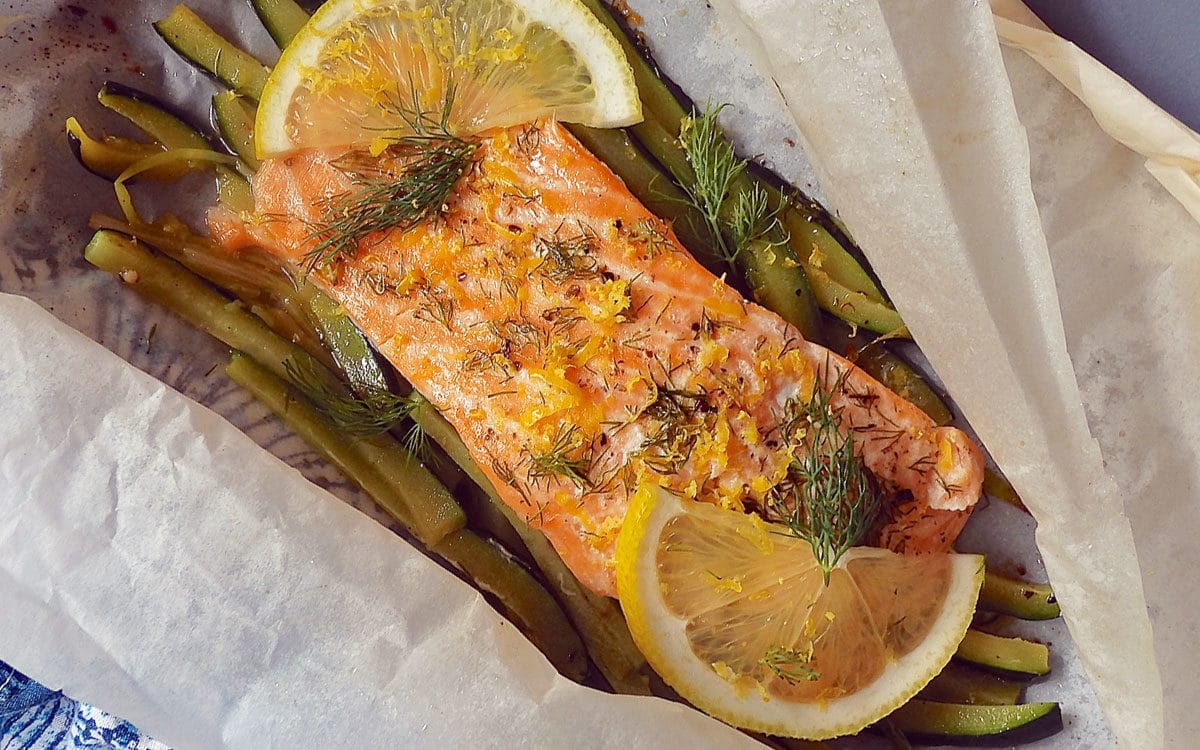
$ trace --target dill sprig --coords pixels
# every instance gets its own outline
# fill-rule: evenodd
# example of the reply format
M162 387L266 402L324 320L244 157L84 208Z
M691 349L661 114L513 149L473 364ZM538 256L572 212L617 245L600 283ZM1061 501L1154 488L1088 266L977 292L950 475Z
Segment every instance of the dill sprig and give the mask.
M411 413L416 404L413 398L394 394L385 388L363 384L355 386L355 391L338 389L325 379L312 361L287 359L284 363L289 378L313 404L342 430L356 436L367 437L384 433Z
M640 219L632 228L629 235L630 240L641 244L645 247L648 257L653 258L657 257L663 253L673 248L665 232L657 224L645 219Z
M534 243L535 252L541 257L541 263L533 270L555 283L563 283L569 280L581 280L597 277L600 273L599 264L594 254L595 238L590 232L584 231L574 236L567 237L539 238Z
M702 391L691 391L658 385L655 399L641 413L657 423L634 454L651 470L661 474L674 474L690 456L699 437L700 427L695 420L700 405L707 395Z
M768 669L776 676L790 684L797 684L804 681L815 681L821 678L820 672L812 668L812 660L811 645L807 653L778 646L771 646L765 653L758 663Z
M530 453L527 477L532 482L554 478L564 479L582 490L591 487L591 482L587 475L591 462L585 454L584 440L580 428L575 425L562 425L556 431L549 448L540 453Z
M711 233L717 240L717 250L724 262L733 270L739 256L752 244L773 234L782 235L777 213L770 210L766 191L756 183L748 189L735 190L746 169L748 161L738 158L732 145L725 137L716 120L727 105L713 106L710 102L702 113L694 113L683 121L679 138L695 176L694 184L684 186L691 203L702 214ZM777 236L772 245L782 244L786 241Z
M879 491L873 478L855 451L853 431L841 431L837 411L832 404L834 394L843 387L844 375L825 390L818 381L808 401L791 400L787 405L789 416L784 425L784 437L796 445L796 457L789 468L788 480L782 488L790 497L777 495L771 505L794 535L808 542L828 584L830 573L845 552L863 536L878 512L880 504Z
M479 145L452 134L448 127L454 100L454 86L448 84L439 114L422 108L416 87L412 86L411 103L393 102L388 108L403 121L410 133L380 138L403 163L398 172L381 169L377 161L357 152L335 164L351 177L356 189L328 201L325 220L308 238L316 244L305 254L306 271L322 268L353 254L361 241L373 233L393 229L405 231L440 213L453 189L471 167Z

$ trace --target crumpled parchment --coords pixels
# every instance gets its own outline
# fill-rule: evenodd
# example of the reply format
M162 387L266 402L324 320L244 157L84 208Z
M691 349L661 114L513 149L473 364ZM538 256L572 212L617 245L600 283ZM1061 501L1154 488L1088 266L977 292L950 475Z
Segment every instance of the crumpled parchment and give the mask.
M979 3L823 2L791 4L779 22L774 52L801 77L764 80L745 53L754 35L753 13L781 6L764 0L722 1L746 10L751 23L731 23L686 0L636 0L647 38L667 72L695 96L734 101L724 120L745 153L758 154L799 185L825 194L864 246L933 363L980 434L1041 519L1039 536L1073 630L1117 735L1136 748L1156 745L1156 681L1138 586L1144 579L1166 688L1169 743L1178 744L1200 732L1200 714L1187 708L1195 696L1195 585L1171 569L1195 570L1200 556L1186 541L1196 529L1197 405L1187 386L1200 380L1196 362L1176 355L1196 349L1197 227L1132 155L1096 126L1090 113L1022 53L998 50L993 23ZM74 505L0 517L0 592L18 591L37 616L0 629L0 653L18 667L142 723L147 730L179 745L261 746L263 736L290 737L323 709L356 745L406 734L439 742L478 741L496 725L504 738L547 747L551 738L647 745L665 727L673 740L715 745L744 739L695 713L660 715L657 701L600 697L560 683L488 609L464 604L486 636L464 654L458 628L418 628L409 640L388 635L442 597L442 571L404 550L402 596L382 574L362 584L336 540L369 524L338 506L320 543L267 510L250 526L272 541L267 557L309 545L308 576L325 575L326 589L277 610L284 633L308 638L314 660L282 649L242 605L259 595L279 601L278 581L247 553L228 552L229 565L210 566L205 553L220 549L221 514L255 514L255 487L229 480L212 491L242 490L249 498L217 507L187 506L202 515L184 551L171 552L176 523L192 522L170 491L118 508L113 499L135 484L93 483ZM165 16L170 0L77 5L16 2L1 20L1 118L14 130L0 152L0 196L14 211L0 220L10 250L0 253L0 289L26 295L145 370L208 405L327 485L316 463L207 369L222 358L220 347L136 299L78 260L88 210L111 207L111 198L67 159L44 158L63 146L58 128L64 116L82 110L104 76L127 80L199 110L213 88L155 42L144 22ZM1051 623L1055 674L1030 689L1031 699L1062 699L1070 726L1038 747L1097 747L1112 744L1067 634ZM143 532L132 547L147 560L165 555L182 570L204 569L205 588L186 576L114 575L109 590L137 594L142 617L126 616L127 605L79 594L70 581L104 553L103 537L119 538L126 520ZM242 457L265 456L224 433L227 425L176 405L149 424L152 434L171 426L175 480L190 454L202 468L215 461L200 448L237 443ZM994 506L981 512L964 544L1003 550L1009 558L1037 567L1023 519ZM218 27L269 59L269 44L244 4L210 0L192 4ZM8 501L22 504L67 475L0 459ZM131 405L120 378L80 403L76 431L111 419L93 412L101 402L118 414ZM491 693L449 691L441 681L470 672L476 656L495 667L486 674ZM333 626L349 613L377 624L348 646ZM1093 97L1131 115L1125 133L1141 133L1136 97ZM6 379L42 353L9 346L0 372ZM1146 576L1138 579L1127 525L1113 510L1123 498ZM335 703L304 694L304 680L323 674ZM822 185L793 139L801 123ZM187 715L198 684L213 692L199 713ZM503 717L472 702L512 698ZM1098 439L1117 491L1102 472L1088 427ZM889 93L863 102L837 98L882 87ZM42 554L78 567L24 565ZM145 201L151 210L180 204L165 194ZM31 335L25 315L3 337ZM401 667L425 643L444 647ZM437 676L433 688L408 682L414 673ZM447 706L483 717L463 724ZM344 485L331 488L370 512ZM570 695L564 736L560 695ZM1060 507L1079 508L1078 517L1058 518ZM41 386L17 379L22 396ZM186 468L190 488L205 472ZM193 209L211 199L202 184ZM582 718L620 706L586 726ZM104 361L95 350L73 361ZM1007 39L1026 33L999 24ZM925 179L929 192L904 194ZM1032 160L1022 159L1023 126ZM1146 153L1176 154L1151 143ZM970 256L947 252L966 243ZM1157 161L1179 167L1178 154Z

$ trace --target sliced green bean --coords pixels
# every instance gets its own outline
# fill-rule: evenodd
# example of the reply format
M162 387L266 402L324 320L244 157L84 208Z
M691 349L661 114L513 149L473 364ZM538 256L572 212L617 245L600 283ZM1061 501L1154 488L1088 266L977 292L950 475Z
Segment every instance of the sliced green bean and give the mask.
M111 83L106 83L99 92L97 98L101 105L125 118L153 139L168 149L184 148L211 149L211 144L200 132L161 106L144 93Z
M258 103L270 71L262 63L221 36L184 4L176 6L167 16L153 25L161 37L177 52L186 59L212 75L235 91Z
M79 162L87 169L97 175L113 180L139 161L164 152L162 145L154 142L141 142L126 138L108 135L96 140L88 135L76 118L70 117L66 122L66 130L71 148ZM170 180L179 178L189 170L187 164L172 164L149 170L138 176L154 179Z
M881 334L885 334L904 327L903 320L896 311L887 304L873 300L863 293L851 290L835 280L821 267L801 261L817 302L822 308L848 323Z
M1021 682L1010 680L979 670L951 663L945 668L919 693L918 698L926 700L947 703L981 705L1013 705L1020 699L1024 686Z
M212 102L214 120L224 141L243 161L251 171L257 170L260 164L256 156L255 148L254 127L255 109L245 103L242 97L232 91L225 91L214 95Z
M996 498L1013 506L1027 513L1029 512L1013 486L1001 475L990 469L986 469L984 475L983 490L986 495Z
M461 518L446 519L445 532L428 541L413 508L397 496L397 488L445 493L431 477L413 482L419 472L410 471L419 465L409 457L396 460L391 456L361 449L367 443L342 434L300 394L246 356L236 354L226 370L231 377L269 407L289 427L374 498L384 510L437 555L465 574L478 588L495 596L510 618L566 677L582 681L587 667L582 644L556 602L530 575L500 550L461 527ZM405 476L395 476L399 469Z
M918 700L913 700L893 713L888 719L896 728L909 734L946 739L988 737L1016 743L1020 734L1023 740L1028 741L1060 731L1062 726L1061 713L1057 703L1042 703L988 706L984 705L960 705Z
M1049 651L1046 645L1018 638L1008 638L994 635L971 629L966 634L959 646L956 655L960 659L977 665L1008 672L1038 676L1048 674L1050 670L1049 661Z
M288 378L283 363L288 360L311 360L314 366L323 369L309 354L296 345L278 336L239 303L230 301L173 260L156 256L123 235L106 230L97 231L85 249L85 258L94 265L116 275L136 292L163 306L234 349L246 352L269 368L276 377Z
M464 529L452 534L431 550L468 576L479 589L495 596L509 617L563 675L577 682L583 680L587 671L587 657L583 644L555 599L506 553L498 547Z
M522 520L500 499L490 481L473 461L467 449L454 429L428 401L419 400L412 417L425 431L492 499L498 509L509 519L566 609L587 646L589 655L616 692L631 694L651 694L650 685L652 670L634 643L619 607L614 600L594 594L580 583L566 566L545 536Z
M891 390L919 408L939 426L950 425L953 421L953 414L945 403L920 375L917 371L896 355L881 345L869 347L860 351L854 358L854 363Z
M854 292L863 294L869 300L880 303L886 302L882 292L871 277L863 268L825 228L813 218L811 212L802 204L790 202L779 216L803 265L820 268L838 284ZM780 198L772 198L772 208L777 209ZM805 248L809 249L807 256L801 251ZM767 193L770 197L774 192L773 188Z
M309 15L302 7L293 0L251 0L252 7L278 47L282 50L308 21Z
M101 214L93 214L89 221L89 228L111 230L140 239L158 249L196 274L239 298L283 338L300 343L308 351L329 366L334 364L320 346L321 335L302 303L296 299L297 292L293 283L281 270L277 261L267 255L250 251L233 254L206 238L194 233L185 225L170 215L162 216L153 224L127 222Z
M979 608L1028 620L1046 620L1060 617L1061 611L1049 584L1035 584L1001 575L988 569L985 575L979 598Z

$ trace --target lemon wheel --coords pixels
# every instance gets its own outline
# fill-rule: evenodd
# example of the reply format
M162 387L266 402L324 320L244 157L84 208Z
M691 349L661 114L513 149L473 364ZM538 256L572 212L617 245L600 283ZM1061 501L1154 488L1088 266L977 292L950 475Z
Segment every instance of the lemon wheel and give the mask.
M617 41L578 0L332 0L320 8L286 48L264 88L256 123L258 153L263 158L307 147L331 147L367 144L381 137L402 136L411 130L405 119L417 111L445 117L446 130L459 136L547 117L599 127L615 127L640 121L641 109L631 67Z
M638 646L661 676L684 697L711 715L733 725L780 736L820 739L855 733L904 704L947 664L970 623L983 575L983 558L971 555L904 556L876 548L852 547L831 571L827 585L808 543L790 535L786 527L765 523L756 517L678 498L662 491L642 489L636 493L617 543L618 594Z

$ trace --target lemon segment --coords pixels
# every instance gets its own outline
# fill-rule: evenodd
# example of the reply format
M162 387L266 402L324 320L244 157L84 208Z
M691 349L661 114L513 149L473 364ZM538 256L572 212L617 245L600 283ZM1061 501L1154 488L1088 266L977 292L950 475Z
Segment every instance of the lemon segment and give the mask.
M842 557L826 585L808 543L789 535L785 527L764 523L757 517L681 499L656 488L640 488L633 498L617 546L617 589L635 640L653 667L682 696L713 716L735 726L781 736L820 740L857 732L903 705L946 666L970 624L983 575L983 557L972 555L903 556L883 549L855 547Z
M264 158L308 147L359 146L410 132L403 115L418 110L440 117L448 101L452 103L446 122L449 132L466 135L546 117L598 127L617 127L641 121L641 106L632 70L617 40L578 0L332 0L321 7L286 48L266 83L256 122L258 156Z

